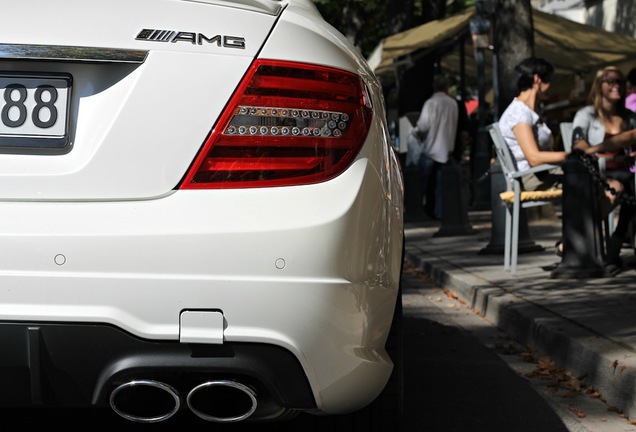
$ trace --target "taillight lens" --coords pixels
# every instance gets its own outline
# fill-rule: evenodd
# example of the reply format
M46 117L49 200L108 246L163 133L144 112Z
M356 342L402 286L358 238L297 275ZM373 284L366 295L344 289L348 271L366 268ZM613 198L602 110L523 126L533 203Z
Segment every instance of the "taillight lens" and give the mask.
M358 75L331 68L286 62L258 60L254 63L209 137L181 185L181 189L263 187L297 185L321 182L339 175L350 165L365 141L371 122L372 108L368 90Z

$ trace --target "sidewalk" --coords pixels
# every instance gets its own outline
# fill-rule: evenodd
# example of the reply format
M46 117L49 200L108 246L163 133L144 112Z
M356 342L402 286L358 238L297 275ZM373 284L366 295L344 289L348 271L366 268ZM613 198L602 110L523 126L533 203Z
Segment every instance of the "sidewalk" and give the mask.
M406 242L406 261L432 277L438 286L448 289L507 333L535 349L542 355L550 356L559 366L572 371L575 376L586 376L582 383L599 391L609 405L617 407L632 419L636 419L636 259L631 249L623 249L622 257L628 269L614 277L589 279L550 279L551 271L560 261L554 250L554 245L561 233L561 220L542 220L529 223L529 238L546 250L519 255L517 274L513 275L503 269L503 255L479 254L491 241L490 212L469 212L470 224L474 230L474 234L444 237L434 237L441 225L439 221L407 222L405 226Z

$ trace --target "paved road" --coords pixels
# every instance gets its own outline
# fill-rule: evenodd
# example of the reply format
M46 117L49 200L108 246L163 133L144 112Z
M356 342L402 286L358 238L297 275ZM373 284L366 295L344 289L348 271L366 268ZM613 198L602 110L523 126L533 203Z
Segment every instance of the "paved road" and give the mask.
M405 284L404 311L406 318L406 335L411 351L406 360L405 375L411 378L407 381L406 392L410 396L406 408L413 413L408 417L405 430L409 432L430 431L458 432L463 431L514 432L567 432L568 429L550 405L530 386L528 382L506 364L494 350L485 346L476 334L480 332L482 337L495 343L501 338L501 342L505 341L504 336L480 318L425 280L408 273L404 277L414 279Z

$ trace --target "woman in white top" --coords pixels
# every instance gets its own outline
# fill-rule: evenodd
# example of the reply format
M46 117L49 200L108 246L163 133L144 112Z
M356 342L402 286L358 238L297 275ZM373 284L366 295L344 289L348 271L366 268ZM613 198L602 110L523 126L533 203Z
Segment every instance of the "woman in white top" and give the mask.
M524 60L517 65L515 69L518 74L517 86L519 93L503 113L499 121L499 125L503 136L520 170L543 164L562 164L568 154L563 151L552 151L552 136L548 127L541 122L536 110L542 97L544 97L550 86L550 80L554 69L552 65L544 59L532 57ZM559 186L563 171L559 169L523 176L522 181L525 190L543 190Z

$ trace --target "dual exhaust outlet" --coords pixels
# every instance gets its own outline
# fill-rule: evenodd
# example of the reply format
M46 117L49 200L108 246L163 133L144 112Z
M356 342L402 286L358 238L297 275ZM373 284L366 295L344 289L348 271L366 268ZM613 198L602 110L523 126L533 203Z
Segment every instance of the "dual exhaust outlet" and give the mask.
M110 394L110 407L120 416L132 421L144 423L154 423L166 420L178 412L182 405L182 401L178 391L168 384L153 380L133 380L120 385ZM193 388L188 394L185 401L190 411L206 421L222 423L238 422L246 419L254 413L258 405L256 394L249 386L231 380L210 380L202 383Z

